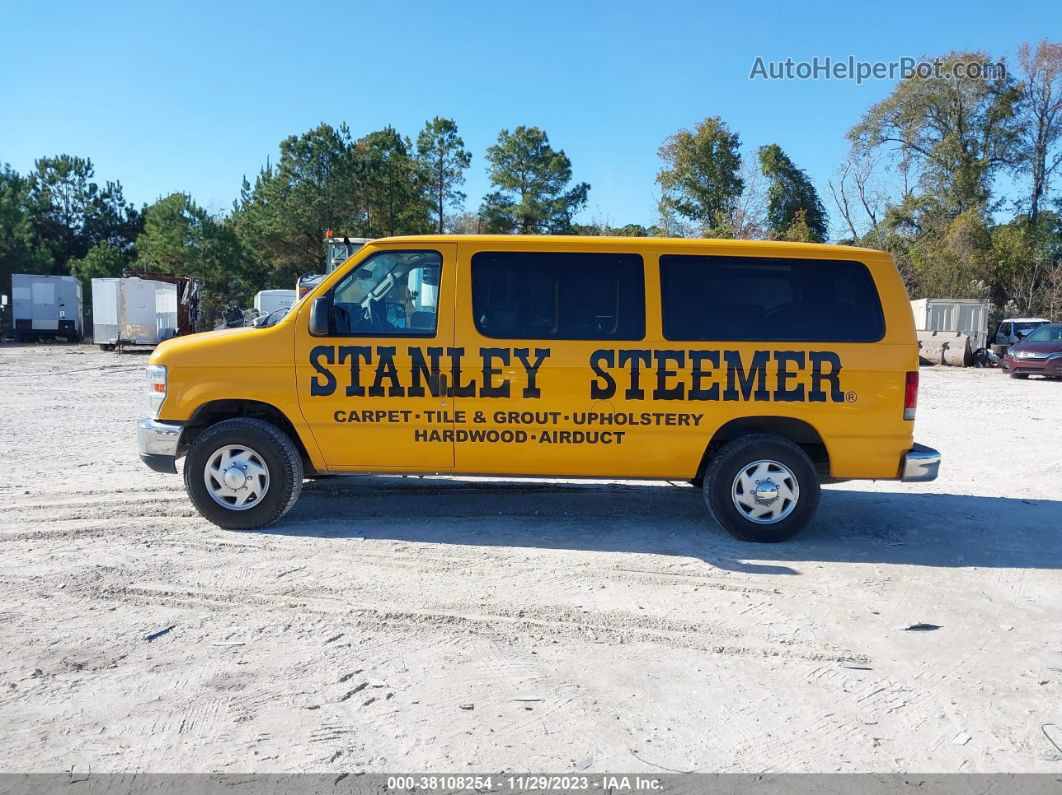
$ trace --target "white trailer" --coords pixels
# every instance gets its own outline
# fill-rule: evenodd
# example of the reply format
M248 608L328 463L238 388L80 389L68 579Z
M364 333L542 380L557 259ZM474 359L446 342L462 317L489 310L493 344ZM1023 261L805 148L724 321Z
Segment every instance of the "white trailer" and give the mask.
M82 287L79 280L72 276L50 276L31 274L12 274L13 330L17 341L47 338L63 337L70 341L80 341L83 335Z
M132 277L100 278L92 280L92 295L94 340L103 350L129 344L142 345L155 345L177 334L177 285Z
M281 309L290 308L295 302L296 291L289 289L274 289L259 291L254 298L254 308L260 316L266 316Z

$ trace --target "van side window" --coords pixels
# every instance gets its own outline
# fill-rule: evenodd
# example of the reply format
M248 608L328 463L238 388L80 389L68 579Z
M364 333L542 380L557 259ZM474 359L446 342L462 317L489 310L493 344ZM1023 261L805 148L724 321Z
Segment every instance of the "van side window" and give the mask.
M660 264L664 337L668 340L854 342L874 342L884 337L884 317L874 281L865 265L852 261L680 255L661 255Z
M485 337L502 339L639 340L645 336L644 270L642 258L634 254L579 253L481 252L472 256L472 305L476 328Z
M331 331L336 336L410 336L433 337L436 331L442 257L437 251L387 251L372 256L360 264L340 281L332 290Z

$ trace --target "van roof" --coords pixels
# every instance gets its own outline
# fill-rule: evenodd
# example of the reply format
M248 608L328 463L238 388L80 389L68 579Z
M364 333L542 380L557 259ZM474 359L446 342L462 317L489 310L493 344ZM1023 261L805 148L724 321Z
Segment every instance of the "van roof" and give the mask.
M884 252L872 249L835 244L799 243L776 241L684 238L599 236L561 235L542 235L435 234L431 235L410 235L379 238L372 240L370 244L387 243L463 242L484 243L512 243L524 241L540 244L544 243L561 245L575 243L593 242L612 247L629 247L633 244L665 248L670 247L737 248L765 251L778 250L792 251L796 250L810 254L819 253L830 253L834 255L844 252L880 255Z

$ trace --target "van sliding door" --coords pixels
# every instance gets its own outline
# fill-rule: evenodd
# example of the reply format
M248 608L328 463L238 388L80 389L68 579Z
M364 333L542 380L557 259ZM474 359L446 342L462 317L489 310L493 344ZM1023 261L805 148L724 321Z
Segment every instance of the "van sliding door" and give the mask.
M571 250L557 251L555 247L521 241L518 246L486 242L462 247L461 272L470 276L459 285L456 336L465 351L464 382L456 386L455 461L457 471L506 474L569 475L622 474L640 463L628 445L652 445L648 435L633 439L627 427L616 425L610 415L624 407L618 403L591 395L592 360L603 353L636 346L645 336L645 276L642 256L626 252L604 252L590 245L573 243Z

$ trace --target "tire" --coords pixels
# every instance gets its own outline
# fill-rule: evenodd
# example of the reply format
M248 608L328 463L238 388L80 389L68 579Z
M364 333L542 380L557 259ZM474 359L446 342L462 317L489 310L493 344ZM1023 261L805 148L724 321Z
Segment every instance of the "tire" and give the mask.
M770 434L749 434L729 442L713 456L705 476L703 490L706 503L714 519L731 535L743 541L772 543L787 540L799 533L809 523L817 508L820 495L820 483L814 464L801 448L786 438ZM745 484L756 475L763 475L759 481L775 487L775 497L762 503L737 483L743 472ZM761 522L753 521L749 514L765 508L769 513ZM743 501L753 507L739 508L739 491L745 495ZM771 511L777 514L777 518L770 518Z
M1024 380L1029 377L1029 373L1011 373L1010 376L1011 378Z
M276 426L261 420L249 418L237 418L222 421L207 428L196 437L187 454L184 467L185 486L194 505L203 516L214 524L227 529L258 529L271 525L285 515L297 501L303 482L303 465L301 457L292 440ZM214 471L219 471L219 461L230 460L237 469L244 469L243 474L235 473L236 478L245 477L244 483L265 484L258 495L254 487L246 485L235 491L228 488L227 484L215 478L208 488L206 471L209 463ZM234 504L222 505L229 500L236 501L242 495L252 507L237 508ZM239 454L225 460L224 453L235 449L246 449L250 455ZM246 476L246 466L256 473L265 468L265 478ZM223 496L225 490L233 494ZM217 500L212 492L219 495Z

